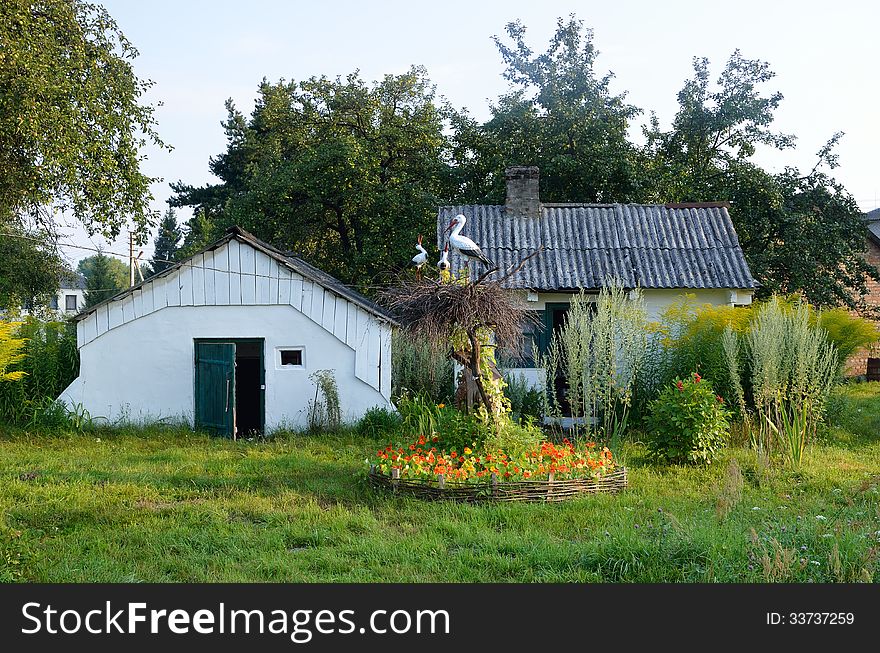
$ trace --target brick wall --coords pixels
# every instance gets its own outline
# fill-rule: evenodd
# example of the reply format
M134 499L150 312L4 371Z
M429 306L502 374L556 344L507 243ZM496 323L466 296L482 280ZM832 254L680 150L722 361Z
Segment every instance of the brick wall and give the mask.
M876 349L872 352L868 351L863 351L856 354L847 361L847 375L853 376L866 374L868 357L880 357L880 353ZM869 278L867 283L868 293L865 298L869 306L880 307L880 283L874 280ZM880 246L874 240L869 240L868 249L865 256L868 262L880 269Z

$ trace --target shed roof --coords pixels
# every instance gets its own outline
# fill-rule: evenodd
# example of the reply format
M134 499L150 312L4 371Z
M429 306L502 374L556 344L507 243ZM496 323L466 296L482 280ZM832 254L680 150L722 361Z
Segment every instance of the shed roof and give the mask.
M217 249L233 239L246 243L306 278L341 296L362 308L379 319L396 324L395 320L391 314L379 305L352 289L334 277L299 258L284 252L259 239L249 232L237 226L228 228L223 237L191 257L164 270L98 304L88 308L75 316L75 320L83 319L103 305L122 299L132 293L151 280L174 273L201 253Z
M758 286L748 267L725 203L649 205L631 204L546 204L541 205L541 218L508 215L504 206L486 205L443 206L438 210L438 246L442 247L443 231L455 215L464 214L467 218L465 233L479 244L489 259L507 270L543 245L543 250L503 284L507 287L549 291L600 288L608 277L616 277L627 287L705 289L717 288L750 289ZM454 267L463 266L460 254L453 252L451 257Z

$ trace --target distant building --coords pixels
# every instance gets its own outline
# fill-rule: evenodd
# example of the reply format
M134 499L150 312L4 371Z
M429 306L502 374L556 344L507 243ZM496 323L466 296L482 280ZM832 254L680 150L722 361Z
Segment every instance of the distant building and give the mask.
M849 359L847 367L848 374L856 376L864 375L870 380L880 381L880 352L876 350L863 350ZM866 260L880 270L880 207L867 213L863 216L867 224L868 234L865 253ZM867 281L867 292L864 298L869 309L880 310L880 283L870 278Z
M62 279L60 288L55 295L49 300L49 308L56 313L59 317L72 316L85 308L85 300L86 278L81 274L75 273L68 278Z

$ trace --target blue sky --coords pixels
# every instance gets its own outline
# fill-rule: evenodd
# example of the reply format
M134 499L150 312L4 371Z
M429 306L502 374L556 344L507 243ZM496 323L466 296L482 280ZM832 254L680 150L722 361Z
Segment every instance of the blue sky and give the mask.
M141 54L133 64L137 75L155 82L147 100L164 103L157 111L159 135L174 148L170 153L147 149L146 173L165 179L153 187L156 208L163 210L170 193L168 182L180 179L197 185L211 182L207 159L226 148L220 123L225 117L224 101L231 96L241 110L249 114L261 78L300 80L316 75L341 76L358 69L367 81L407 70L413 64L425 65L439 93L479 118L488 117L490 102L506 89L501 60L491 36L503 34L505 23L520 18L528 28L527 39L535 52L544 51L557 17L574 13L594 30L599 72L614 71L614 88L646 112L634 125L634 134L652 109L667 126L676 109L676 94L690 73L693 56L707 56L716 75L736 47L747 57L768 61L777 75L766 88L784 93L775 128L799 136L797 150L783 152L759 151L758 161L774 170L788 164L811 169L817 151L837 129L847 132L838 150L841 166L835 172L865 211L880 206L880 49L876 36L880 26L880 2L845 0L835 2L748 0L720 3L692 0L589 2L542 0L410 2L295 1L105 0L106 7ZM70 229L72 242L89 244L81 229ZM128 251L120 241L109 245L112 252ZM72 260L89 254L71 250Z

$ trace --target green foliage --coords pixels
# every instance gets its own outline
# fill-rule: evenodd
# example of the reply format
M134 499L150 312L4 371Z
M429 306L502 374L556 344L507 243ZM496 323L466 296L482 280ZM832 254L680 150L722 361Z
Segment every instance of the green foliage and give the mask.
M752 432L753 441L757 449L769 455L783 450L792 462L799 463L807 439L815 436L817 426L822 421L826 402L837 378L838 356L825 331L812 324L810 307L803 303L786 304L775 298L757 307L749 332L741 339L749 364L750 384L755 416ZM792 447L791 427L804 432L796 452Z
M341 409L337 383L333 370L318 370L308 376L316 385L315 397L309 401L307 416L308 430L312 432L332 431L338 429L341 425Z
M818 326L825 331L829 340L835 347L837 351L840 364L842 367L848 358L860 350L877 345L880 340L880 329L875 323L863 318L858 317L843 309L838 308L820 312L816 320Z
M28 423L28 428L38 428L56 432L60 431L76 433L80 434L97 429L97 420L79 403L70 408L65 404L50 397L45 397L40 401L35 403L33 413Z
M53 402L76 377L79 371L79 359L74 326L59 322L42 322L34 318L27 318L18 328L16 338L25 339L23 357L8 367L7 372L22 372L21 378L13 383L0 383L0 421L26 425L49 402Z
M185 226L182 230L183 236L183 241L179 248L175 251L175 260L181 261L186 259L205 248L211 243L214 238L215 234L211 223L206 216L206 212L203 208L195 211L192 217L187 221Z
M347 283L371 286L408 262L415 234L432 232L443 183L445 140L443 132L444 113L435 100L434 90L423 68L415 67L403 75L386 75L381 81L368 85L355 72L344 78L313 77L303 82L261 83L256 108L248 119L227 102L227 151L212 159L211 170L222 182L202 189L176 183L174 204L203 210L214 234L236 223L278 247L291 250Z
M377 406L368 410L356 424L356 431L361 435L375 439L381 439L387 437L394 437L395 434L400 431L402 424L402 420L399 414L384 407Z
M396 405L401 417L404 432L410 435L422 435L429 439L437 434L441 411L446 405L442 403L438 404L425 394L405 394L397 399Z
M648 199L659 202L677 202L727 200L731 203L730 214L751 270L761 283L759 297L800 292L814 305L861 307L868 277L880 280L880 273L862 257L867 233L859 208L850 193L826 171L838 167L837 155L832 153L843 133L836 133L817 154L817 164L806 174L790 166L775 175L757 166L751 159L760 145L783 150L794 146L795 137L772 130L774 114L782 99L781 93L763 91L774 75L767 63L745 58L735 50L713 87L710 83L708 59L694 59L694 75L679 93L679 108L670 130L662 131L655 116L645 132L648 140L645 156L645 187L652 188Z
M80 0L7 0L0 4L0 163L0 215L28 215L44 226L52 226L51 212L44 211L49 205L77 216L90 232L100 231L114 238L128 219L143 229L152 218L150 184L156 180L140 173L140 148L149 141L162 146L154 130L153 107L139 102L151 84L135 77L131 62L138 54L103 7Z
M21 370L10 370L11 367L23 361L26 355L23 352L26 342L24 338L16 337L17 323L0 320L0 382L8 382L20 380L26 373Z
M628 126L641 110L625 102L625 94L614 94L610 87L613 75L596 71L597 50L594 45L592 32L572 15L566 20L559 17L556 30L545 53L535 54L525 41L526 28L520 21L506 24L506 39L493 37L505 66L503 75L510 83L510 90L491 107L491 119L480 125L463 113L454 120L453 152L456 161L461 203L503 203L505 183L503 171L507 166L527 164L541 167L541 200L561 202L617 202L633 200L640 193L637 172L638 149L627 139Z
M100 253L81 260L78 265L78 271L86 278L85 307L87 308L95 305L110 298L129 286L129 268L117 258Z
M729 428L728 413L723 404L723 399L714 393L711 383L695 373L684 380L678 379L663 389L658 397L651 404L651 413L648 421L647 446L652 457L665 462L709 464L718 457L726 442Z
M144 276L150 276L160 273L172 265L171 261L175 261L180 243L183 236L182 229L178 226L175 211L169 207L160 223L158 232L154 242L154 253L149 267Z
M0 209L0 275L0 311L6 311L10 314L18 314L21 309L26 308L32 313L37 313L41 307L46 306L59 287L59 280L70 274L54 245L54 240L49 233L40 230L23 228L14 220L4 220Z
M880 562L876 556L880 488L871 476L880 466L880 383L860 383L838 389L845 404L841 418L815 446L799 471L781 468L762 471L752 451L730 447L715 465L672 466L661 470L645 462L642 444L627 441L629 489L618 495L598 495L556 504L490 504L478 507L450 502L433 503L380 492L356 480L363 473L364 459L389 443L350 432L284 435L262 442L209 437L181 427L101 428L87 437L43 430L7 428L0 433L0 578L25 582L492 582L496 583L571 582L713 583L786 581L799 583L880 582ZM789 565L764 566L765 549L772 563L777 549L797 553ZM732 460L743 477L728 484Z
M628 296L619 283L610 279L595 301L583 293L573 298L560 334L553 334L548 353L540 359L549 379L555 378L558 370L564 370L567 387L567 402L573 418L582 418L591 438L606 439L615 444L626 431L636 385L644 371L648 345L649 327L643 298L639 289L632 290ZM546 406L551 409L547 414L559 417L562 413L553 384L546 384Z
M651 353L655 356L654 375L643 380L651 387L642 392L658 391L677 378L684 378L694 371L713 380L714 390L732 404L736 395L734 384L740 378L729 374L730 364L722 341L726 329L732 329L736 333L743 333L748 330L753 311L751 307L718 306L709 304L697 305L693 294L685 294L668 306L660 317L661 324L658 331L660 349Z
M426 339L418 339L400 330L395 330L392 335L392 396L399 397L408 394L429 397L434 403L447 403L451 398L454 385L454 366L446 351L440 350Z
M508 420L499 427L488 433L483 441L478 444L481 449L489 452L502 450L513 458L518 457L539 447L540 443L546 439L544 432L531 420L526 420L523 424Z
M530 419L538 421L543 418L543 390L533 388L522 375L513 374L506 377L506 387L503 391L510 402L512 419L518 422L524 422Z

